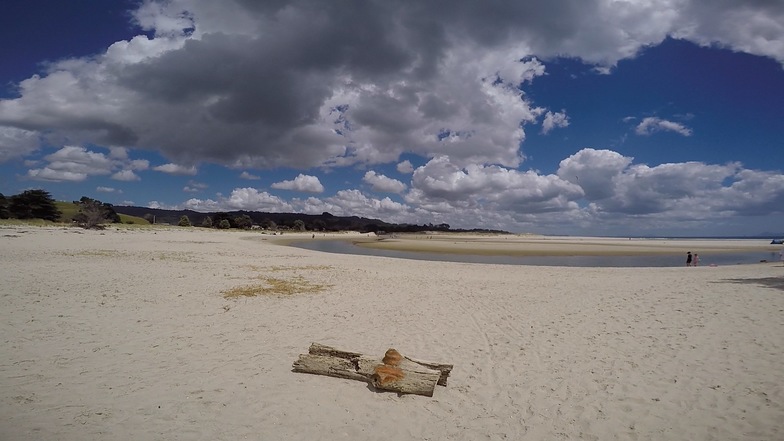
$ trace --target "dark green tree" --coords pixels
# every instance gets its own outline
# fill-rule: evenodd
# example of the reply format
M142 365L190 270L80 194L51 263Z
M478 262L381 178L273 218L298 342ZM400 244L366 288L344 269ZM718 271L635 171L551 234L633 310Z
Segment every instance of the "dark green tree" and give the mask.
M217 228L222 229L230 229L231 227L231 225L228 219L223 219L217 224Z
M185 227L191 227L192 225L190 220L187 215L182 215L179 221L178 226Z
M312 229L315 231L326 231L327 226L325 221L320 219L315 219L312 223Z
M234 226L237 228L246 229L250 229L252 226L252 220L249 215L245 214L244 215L238 216L234 218Z
M378 225L376 224L367 224L362 231L365 232L371 232L375 233L379 231L380 229Z
M213 227L213 221L211 217L208 216L204 218L201 225L202 227L211 228Z
M300 231L305 231L305 222L300 219L296 219L294 222L293 230L294 229Z
M115 210L112 204L104 202L102 203L106 219L114 223L122 223L122 220L119 215Z
M0 193L0 219L7 219L11 216L8 210L8 201L2 193Z
M261 227L264 229L269 230L276 230L277 228L277 224L269 218L265 218L261 223Z
M213 225L218 228L222 228L221 225L223 220L226 220L229 224L229 228L236 227L233 223L233 219L229 213L223 212L219 212L214 214L213 219Z
M54 201L49 193L43 190L37 189L35 190L27 190L20 194L11 197L8 209L11 217L19 219L41 219L53 221L59 220L61 213L57 208Z

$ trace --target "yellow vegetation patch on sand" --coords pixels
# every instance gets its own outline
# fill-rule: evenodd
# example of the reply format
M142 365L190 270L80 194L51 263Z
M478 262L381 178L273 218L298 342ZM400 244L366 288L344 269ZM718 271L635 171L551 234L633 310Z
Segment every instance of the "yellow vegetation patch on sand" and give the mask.
M317 271L328 270L332 268L331 266L327 265L306 265L304 266L275 266L267 267L266 270L275 272L286 271L306 270L307 271Z
M266 295L287 295L313 293L321 292L330 286L328 285L316 284L306 280L301 277L296 277L289 279L283 279L267 277L259 277L265 284L257 284L237 287L222 292L225 298L252 297Z

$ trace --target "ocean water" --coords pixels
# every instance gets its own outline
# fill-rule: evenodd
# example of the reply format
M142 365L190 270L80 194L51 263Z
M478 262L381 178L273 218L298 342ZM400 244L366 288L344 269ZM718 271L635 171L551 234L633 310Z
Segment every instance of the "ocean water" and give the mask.
M685 252L669 254L625 256L496 256L461 254L412 252L376 249L357 246L348 240L315 240L293 242L290 246L329 253L380 256L405 259L439 261L495 264L574 267L670 267L685 266ZM779 260L779 252L735 252L731 253L700 254L700 266L751 264L763 261L774 262Z

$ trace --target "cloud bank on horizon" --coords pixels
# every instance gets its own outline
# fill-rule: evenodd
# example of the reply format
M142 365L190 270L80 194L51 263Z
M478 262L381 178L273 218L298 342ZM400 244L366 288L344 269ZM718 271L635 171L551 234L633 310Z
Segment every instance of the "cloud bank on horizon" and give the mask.
M536 100L525 91L549 76L549 66L559 60L580 60L598 76L612 77L615 66L670 38L771 59L784 66L784 3L772 1L607 0L506 2L461 0L418 2L287 0L258 2L247 0L146 0L129 14L139 35L109 45L103 53L57 60L18 84L15 95L0 100L0 162L25 168L15 179L27 188L93 182L94 191L118 197L159 176L185 181L161 181L158 188L177 186L177 192L134 203L155 207L206 210L292 211L375 217L391 222L444 223L457 227L567 234L738 234L782 230L784 183L780 161L766 170L746 168L744 156L715 163L710 155L699 160L641 163L621 145L584 145L548 165L532 166L529 138L552 139L580 124L587 114ZM692 115L646 111L624 118L630 136L642 138L677 137L692 141L701 135L690 124ZM232 189L210 193L229 173L236 179ZM253 185L273 177L264 187ZM738 145L739 156L749 147Z

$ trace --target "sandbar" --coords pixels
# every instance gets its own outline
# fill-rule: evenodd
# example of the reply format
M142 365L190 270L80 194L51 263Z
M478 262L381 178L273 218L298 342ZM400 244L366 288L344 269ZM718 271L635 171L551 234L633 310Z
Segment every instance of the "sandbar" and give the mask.
M643 239L584 237L558 237L513 235L413 234L400 234L376 239L354 240L357 245L370 248L415 252L489 255L524 256L623 256L669 254L684 254L689 251L705 254L758 251L765 252L774 252L782 249L781 245L771 245L769 240L757 239Z

